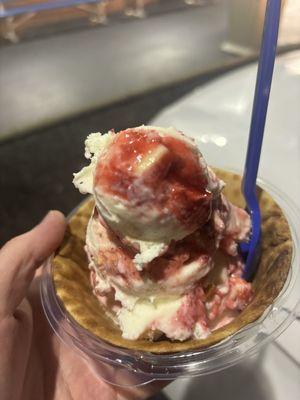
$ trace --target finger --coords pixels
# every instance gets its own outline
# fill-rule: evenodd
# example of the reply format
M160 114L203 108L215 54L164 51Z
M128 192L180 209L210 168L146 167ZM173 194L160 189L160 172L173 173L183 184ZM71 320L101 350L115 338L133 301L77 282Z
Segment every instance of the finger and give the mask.
M0 319L13 313L25 296L34 275L36 269L46 258L50 256L60 243L62 241L66 225L64 215L57 211L50 211L40 224L30 231L11 240L1 249L0 254Z

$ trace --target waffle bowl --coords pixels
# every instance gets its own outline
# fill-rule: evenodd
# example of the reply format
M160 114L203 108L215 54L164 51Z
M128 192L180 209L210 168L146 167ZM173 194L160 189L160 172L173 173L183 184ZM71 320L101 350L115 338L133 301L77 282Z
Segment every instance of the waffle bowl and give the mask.
M179 376L196 375L216 371L231 365L280 333L291 321L296 303L288 307L283 305L297 278L296 274L299 246L297 235L293 227L299 217L294 207L272 188L262 185L257 189L262 213L262 252L258 270L253 281L254 297L252 301L238 317L228 325L216 330L206 339L178 342L165 339L154 341L142 339L133 341L122 338L120 330L105 313L97 299L93 294L90 284L88 264L84 248L86 227L94 205L91 198L86 199L70 216L67 231L63 242L54 257L46 263L41 289L44 308L50 323L62 339L73 346L89 359L101 377L114 384L136 385L158 379L172 379ZM228 171L216 170L217 176L226 182L224 192L228 199L239 207L244 207L243 197L240 192L241 177ZM270 322L269 317L273 315L277 312L276 323ZM278 318L279 313L281 318L279 323ZM116 375L116 369L121 371ZM126 379L121 378L125 373Z

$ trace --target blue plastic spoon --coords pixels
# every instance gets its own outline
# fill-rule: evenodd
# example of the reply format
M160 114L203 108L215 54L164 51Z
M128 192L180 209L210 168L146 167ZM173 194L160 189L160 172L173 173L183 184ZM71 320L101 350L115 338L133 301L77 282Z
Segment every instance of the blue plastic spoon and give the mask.
M253 104L249 137L246 159L242 184L242 190L245 199L248 212L250 213L252 225L252 231L249 243L240 243L240 250L245 262L245 267L243 276L246 280L250 280L253 276L256 270L260 253L261 223L261 215L256 193L256 181L259 164L269 97L273 72L278 34L281 4L281 0L268 0L267 3L264 23L264 27L257 72L256 84Z

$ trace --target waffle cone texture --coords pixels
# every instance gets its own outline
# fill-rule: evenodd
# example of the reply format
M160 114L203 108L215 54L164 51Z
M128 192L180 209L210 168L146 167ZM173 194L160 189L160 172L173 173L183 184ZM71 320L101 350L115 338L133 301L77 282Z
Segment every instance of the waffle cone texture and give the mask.
M180 341L171 341L167 339L152 341L146 339L130 340L122 338L122 332L106 314L104 309L92 292L90 281L87 257L84 249L85 243L86 228L94 206L94 201L90 198L83 202L70 219L64 239L53 260L52 276L56 293L61 304L72 319L99 339L119 347L155 353L171 353L204 348L215 344L234 334L247 325L257 320L276 299L284 286L288 275L292 257L292 241L288 223L282 211L268 193L257 187L262 216L262 249L258 269L252 283L254 292L254 297L250 304L229 324L212 332L206 339ZM218 177L226 182L226 186L223 192L232 203L240 207L246 207L240 190L241 182L241 176L223 170L215 169Z

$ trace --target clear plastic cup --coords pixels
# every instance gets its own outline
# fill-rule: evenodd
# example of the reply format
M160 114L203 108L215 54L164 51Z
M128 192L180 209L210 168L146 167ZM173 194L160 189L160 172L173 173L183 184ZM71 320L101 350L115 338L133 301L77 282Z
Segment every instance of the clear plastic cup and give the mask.
M276 338L290 325L300 311L300 275L299 271L300 261L300 238L296 228L300 226L300 213L296 205L282 193L271 185L259 180L258 185L268 192L283 210L290 226L293 243L293 252L291 268L286 282L280 294L274 302L257 321L248 325L236 333L217 344L201 350L186 351L170 354L158 354L121 348L110 344L100 339L80 326L68 313L58 298L56 294L52 277L52 258L48 259L44 265L41 283L41 299L46 316L53 329L60 339L84 357L90 366L100 378L114 385L129 387L143 385L158 380L173 380L180 377L198 376L216 372L233 365L245 358L258 352L262 347Z

